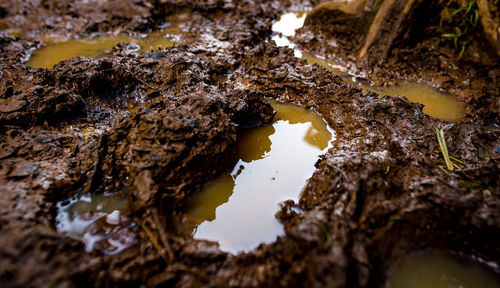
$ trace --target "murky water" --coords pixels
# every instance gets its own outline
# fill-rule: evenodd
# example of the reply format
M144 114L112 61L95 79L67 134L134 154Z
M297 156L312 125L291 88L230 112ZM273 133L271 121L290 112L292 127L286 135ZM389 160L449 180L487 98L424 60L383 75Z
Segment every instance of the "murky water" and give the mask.
M438 119L455 122L460 120L464 117L465 113L464 105L457 100L454 96L442 93L433 88L415 83L403 82L398 86L394 87L375 87L371 85L369 80L362 75L354 75L347 72L347 69L339 65L337 65L319 57L304 53L302 57L312 64L316 63L339 76L345 81L353 85L381 95L388 95L390 96L403 95L411 101L425 105L423 109L424 113Z
M71 238L81 241L85 244L85 250L89 252L95 249L101 251L106 254L113 254L118 253L136 243L136 225L128 218L129 212L127 199L114 195L97 194L78 194L57 204L58 209L56 219L56 225L57 231Z
M403 95L411 101L425 105L422 111L426 114L438 119L454 122L459 121L465 116L465 112L464 105L457 100L454 96L442 93L432 88L414 83L406 82L394 87L381 89L381 95L385 94L393 96L398 95Z
M481 287L496 288L500 287L499 278L489 271L476 263L461 261L436 252L427 252L423 253L418 253L407 256L403 260L395 269L384 287L387 288L472 288Z
M262 243L269 243L275 241L277 237L284 234L282 224L276 219L275 214L279 209L279 203L291 199L297 202L302 189L315 170L314 165L320 155L324 153L335 139L335 133L320 116L313 112L291 104L272 104L277 112L272 125L246 130L238 136L238 150L240 159L231 172L210 183L199 193L190 199L187 204L188 224L194 238L219 242L221 250L233 253L252 250Z
M163 30L150 33L141 37L134 37L126 35L113 35L99 36L89 39L76 39L64 41L60 39L39 39L47 44L43 47L35 51L27 63L34 68L52 68L55 64L73 57L94 57L110 55L113 47L120 43L131 43L135 45L130 46L132 51L141 51L145 52L172 46L179 41L180 30L176 28L170 28Z

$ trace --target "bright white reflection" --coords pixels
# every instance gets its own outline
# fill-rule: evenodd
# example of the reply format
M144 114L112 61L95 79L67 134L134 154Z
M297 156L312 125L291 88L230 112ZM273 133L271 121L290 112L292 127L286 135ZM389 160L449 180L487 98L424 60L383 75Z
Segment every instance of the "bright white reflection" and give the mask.
M221 250L233 253L252 250L262 243L269 243L275 241L277 237L284 234L283 225L276 219L275 214L279 209L279 203L291 199L297 202L302 189L315 170L315 163L320 155L328 149L335 138L335 133L317 113L292 105L276 104L277 113L273 125L251 129L239 136L238 142L240 159L230 175L225 175L208 185L188 203L188 213L190 224L194 226L193 238L218 241Z
M303 12L290 12L281 16L277 22L272 25L272 30L275 34L271 39L275 41L277 46L284 47L288 47L294 50L295 57L302 58L302 53L297 49L295 44L290 41L289 37L295 36L296 30L302 27L304 23L307 14Z

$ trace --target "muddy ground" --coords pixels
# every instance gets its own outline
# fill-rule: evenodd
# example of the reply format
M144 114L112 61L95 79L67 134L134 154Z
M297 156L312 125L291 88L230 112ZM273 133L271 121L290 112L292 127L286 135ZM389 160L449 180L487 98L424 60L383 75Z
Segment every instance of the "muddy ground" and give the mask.
M292 50L268 42L272 21L296 3L269 1L54 1L0 1L0 26L9 32L0 35L0 67L0 281L2 287L145 286L253 286L370 287L384 284L387 267L408 252L431 248L495 262L500 261L498 238L500 227L500 130L498 125L499 63L496 57L486 63L454 60L452 46L441 45L433 49L438 37L430 37L411 49L404 45L383 63L362 63L358 66L376 81L389 82L401 78L433 84L458 95L467 106L468 116L460 123L447 123L422 114L422 105L409 102L406 98L365 94L319 66L294 57ZM299 203L286 202L278 216L285 225L286 235L249 253L235 256L219 251L216 243L194 240L182 233L184 199L236 163L235 146L238 128L269 124L274 114L266 98L296 104L319 112L338 135L333 147L316 164L317 170L304 189ZM138 243L120 254L85 253L82 244L55 232L56 203L81 190L89 192L108 191L128 195L133 218L139 225ZM185 30L182 45L150 53L128 53L125 45L117 45L112 56L93 58L75 58L58 64L52 69L33 69L24 63L33 50L43 45L42 36L86 37L94 33L114 31L141 33L156 29L166 23L174 23ZM332 57L332 48L320 41L332 35L307 24L295 38L305 50ZM466 163L452 172L446 172L433 127L444 128L450 154ZM348 49L335 55L349 62ZM296 204L305 211L298 214L291 209ZM152 243L155 239L163 249L159 250ZM153 231L153 240L145 230Z

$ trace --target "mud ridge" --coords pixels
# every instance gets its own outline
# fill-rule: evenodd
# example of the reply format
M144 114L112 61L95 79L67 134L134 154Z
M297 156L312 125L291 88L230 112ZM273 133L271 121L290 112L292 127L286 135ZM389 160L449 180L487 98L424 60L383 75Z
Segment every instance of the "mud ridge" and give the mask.
M391 263L410 252L431 248L478 257L498 264L500 252L495 240L500 228L499 152L498 105L498 69L487 66L459 66L455 73L431 67L415 74L411 67L402 67L403 48L383 66L367 64L372 77L392 71L403 76L462 92L470 110L464 122L451 124L423 114L421 106L402 97L380 96L355 88L327 70L294 57L293 51L268 41L273 20L293 3L273 1L90 1L29 1L18 2L0 1L0 21L7 32L0 34L0 261L0 281L2 287L155 286L210 287L230 286L365 287L382 286ZM306 185L298 203L284 202L278 215L287 232L274 243L263 245L248 253L233 255L218 250L217 243L193 239L181 232L186 219L184 208L186 199L215 177L236 164L235 145L239 129L270 124L275 113L268 99L299 105L318 112L337 133L333 147L318 160L315 172ZM55 232L56 203L80 192L126 194L133 219L138 225L137 244L116 255L105 255L97 251L85 253L82 243ZM113 55L93 58L79 57L58 63L53 69L33 69L24 62L35 49L44 45L42 35L49 33L75 38L116 31L134 33L155 30L167 22L183 28L182 44L151 52L131 53L123 42L113 48ZM325 35L305 25L295 39L307 50L328 54L333 47L318 48ZM443 128L449 154L463 162L454 172L447 172L433 128ZM416 63L438 58L424 53ZM467 84L455 85L471 78Z

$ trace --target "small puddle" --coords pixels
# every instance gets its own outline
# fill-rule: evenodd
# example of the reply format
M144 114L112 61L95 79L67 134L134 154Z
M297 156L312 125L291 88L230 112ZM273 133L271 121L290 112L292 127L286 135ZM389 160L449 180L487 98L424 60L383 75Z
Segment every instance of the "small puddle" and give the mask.
M175 43L179 43L181 31L177 28L166 28L165 30L153 32L141 37L134 37L126 35L112 35L98 36L88 39L74 39L66 41L62 41L59 39L49 38L40 40L45 42L47 45L35 51L28 61L27 64L35 68L51 68L56 64L62 61L75 57L94 57L111 55L113 47L120 43L132 43L131 48L131 52L145 52L173 46Z
M417 253L406 256L391 274L384 288L420 288L424 287L429 288L472 288L481 287L496 288L500 287L499 278L492 272L477 263L463 261L435 252L426 252L422 253Z
M128 207L128 203L126 198L115 195L106 195L97 193L93 194L78 194L66 200L61 201L57 203L56 227L58 232L77 240L82 241L85 245L85 249L88 253L94 250L99 250L105 254L115 254L120 252L136 243L136 224L131 221L128 217L130 213Z
M424 113L438 119L454 122L460 121L465 115L464 105L457 100L454 96L442 93L431 87L409 82L402 82L399 86L391 87L378 87L372 86L369 80L362 75L355 75L348 73L346 68L323 59L309 54L303 53L302 58L306 59L309 64L317 64L334 73L340 77L346 82L352 85L380 95L388 95L390 96L403 95L411 101L425 105L423 109Z
M281 202L291 199L297 202L302 189L315 170L315 163L320 155L325 153L335 139L335 133L318 114L294 105L272 103L277 113L272 124L264 127L248 129L238 135L238 151L240 158L231 173L224 174L214 181L206 185L204 189L192 197L187 203L188 227L195 239L203 239L219 242L221 250L235 254L239 252L252 250L262 243L274 242L277 237L284 234L283 226L275 216Z
M465 114L464 105L457 100L454 96L442 93L433 88L415 83L405 82L398 86L381 89L379 95L391 95L389 96L403 95L411 101L425 105L422 111L426 114L435 118L452 122L457 122L464 118Z

